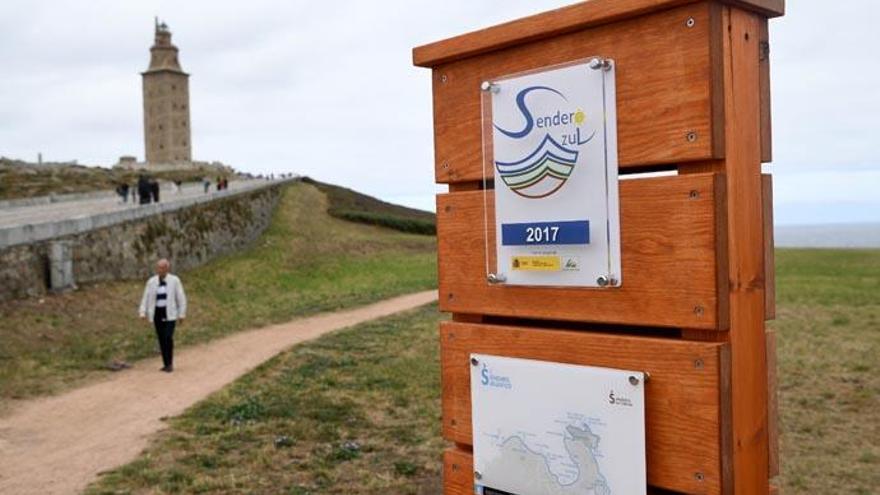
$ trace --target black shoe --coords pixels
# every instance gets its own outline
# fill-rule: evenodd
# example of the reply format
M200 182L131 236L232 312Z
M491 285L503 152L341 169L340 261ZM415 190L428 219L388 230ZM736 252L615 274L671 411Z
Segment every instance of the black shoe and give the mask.
M173 367L171 366L166 366L160 369L160 371L171 373L169 372L173 372Z

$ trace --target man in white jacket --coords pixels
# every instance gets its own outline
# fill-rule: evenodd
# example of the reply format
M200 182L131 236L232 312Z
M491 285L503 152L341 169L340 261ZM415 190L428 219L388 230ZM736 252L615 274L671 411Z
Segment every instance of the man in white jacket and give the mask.
M177 276L170 274L170 262L166 259L160 259L156 265L156 274L147 281L139 310L139 315L148 322L152 322L155 328L161 351L164 366L160 371L173 372L173 338L175 327L178 322L182 323L186 315L187 303L182 284Z

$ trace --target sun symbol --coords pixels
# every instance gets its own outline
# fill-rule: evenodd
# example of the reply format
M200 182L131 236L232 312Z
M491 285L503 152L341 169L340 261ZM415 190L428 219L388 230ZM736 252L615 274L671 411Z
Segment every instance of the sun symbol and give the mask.
M574 116L574 119L577 125L581 125L585 120L586 116L584 112L582 110L578 109Z

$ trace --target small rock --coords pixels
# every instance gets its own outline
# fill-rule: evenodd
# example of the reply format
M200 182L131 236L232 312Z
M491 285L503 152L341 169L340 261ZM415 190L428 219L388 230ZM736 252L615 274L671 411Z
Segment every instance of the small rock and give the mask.
M118 360L113 360L107 364L106 368L112 371L119 371L131 368L131 364L124 361Z
M290 447L294 445L294 439L288 436L284 435L280 435L275 437L274 442L275 448L283 448Z

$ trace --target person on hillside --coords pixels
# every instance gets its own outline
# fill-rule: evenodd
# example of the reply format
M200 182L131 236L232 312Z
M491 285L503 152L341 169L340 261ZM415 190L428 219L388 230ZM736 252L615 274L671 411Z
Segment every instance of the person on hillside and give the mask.
M154 203L159 203L160 190L160 186L159 182L154 180L150 182L150 190L152 198Z
M163 258L158 261L155 267L156 275L152 276L146 283L139 309L139 316L154 325L162 356L163 364L161 371L169 373L173 371L173 339L176 323L182 323L186 316L187 302L182 283L178 277L170 273L171 266L169 261Z
M152 198L150 182L145 174L141 174L138 180L137 187L139 199L139 204L149 204Z

